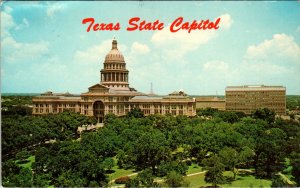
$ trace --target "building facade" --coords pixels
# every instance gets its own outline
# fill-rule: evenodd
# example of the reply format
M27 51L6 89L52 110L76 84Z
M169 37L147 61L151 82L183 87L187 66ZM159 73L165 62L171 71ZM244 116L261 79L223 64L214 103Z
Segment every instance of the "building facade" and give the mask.
M216 97L197 97L196 100L196 108L199 109L212 108L217 109L223 111L225 110L225 99L223 99Z
M232 86L226 87L225 94L225 105L226 111L230 111L243 112L246 114L250 114L256 110L262 108L267 108L274 111L277 115L286 115L286 88L282 86L268 86L262 85L260 86Z
M149 95L139 92L133 88L129 87L128 77L130 72L126 69L126 64L123 56L117 48L117 40L112 40L112 48L105 58L103 65L103 69L100 70L100 82L88 88L88 91L79 95L73 95L69 93L56 94L49 91L33 98L33 115L54 114L67 110L90 116L95 116L101 123L106 114L112 113L118 116L123 116L134 108L139 108L143 111L145 115L156 114L164 114L195 116L196 114L196 101L183 92L174 92L166 96Z

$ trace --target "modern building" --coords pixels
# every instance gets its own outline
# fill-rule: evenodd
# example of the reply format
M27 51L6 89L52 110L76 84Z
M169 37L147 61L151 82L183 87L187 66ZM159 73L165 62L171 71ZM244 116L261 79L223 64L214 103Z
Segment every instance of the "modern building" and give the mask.
M267 86L263 85L257 86L250 86L244 85L246 86L232 86L226 87L225 94L225 105L226 111L230 111L243 112L246 114L250 114L256 110L262 108L267 108L274 111L277 115L284 115L286 112L286 88L282 86Z
M129 72L126 68L126 64L123 56L117 48L117 42L114 38L112 42L112 48L105 58L103 65L103 69L100 70L100 82L88 88L88 91L77 96L69 93L61 94L55 94L50 91L33 98L33 115L52 114L62 112L66 110L77 112L89 116L94 116L98 118L99 122L103 122L103 117L107 114L112 113L118 116L123 116L134 108L139 108L143 111L145 115L156 114L166 114L179 115L196 116L196 103L195 99L188 96L182 91L178 92L174 92L166 96L149 95L139 92L133 88L129 87L128 76L129 78Z
M212 108L217 109L223 111L225 110L225 99L224 99L217 97L197 97L196 100L196 108L199 109Z

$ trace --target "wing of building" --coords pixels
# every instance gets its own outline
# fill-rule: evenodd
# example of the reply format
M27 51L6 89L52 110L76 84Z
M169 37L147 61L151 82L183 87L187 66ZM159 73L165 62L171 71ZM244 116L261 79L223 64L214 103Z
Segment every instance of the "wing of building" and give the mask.
M246 86L228 86L225 91L226 95L225 97L226 105L225 107L227 111L231 111L242 112L249 114L260 108L267 108L274 111L277 115L286 115L286 88L282 86L267 86L263 85L255 86L250 86L244 85Z
M112 48L105 58L103 65L103 69L100 70L100 82L88 88L88 91L79 95L73 95L69 93L64 93L60 94L49 91L44 93L39 96L33 98L33 115L54 114L67 110L90 116L94 116L98 118L101 123L105 115L111 113L112 113L118 116L123 116L134 108L139 108L143 111L145 115L156 114L162 114L183 115L192 116L196 115L196 101L183 92L174 92L166 96L149 95L139 92L133 88L129 87L128 78L129 72L126 68L124 57L117 48L117 42L114 38L112 42Z

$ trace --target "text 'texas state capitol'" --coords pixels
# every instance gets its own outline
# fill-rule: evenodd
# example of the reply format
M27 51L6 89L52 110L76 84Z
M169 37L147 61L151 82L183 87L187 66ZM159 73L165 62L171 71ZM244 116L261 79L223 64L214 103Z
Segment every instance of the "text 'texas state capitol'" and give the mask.
M226 100L202 99L196 100L190 97L182 91L170 93L169 95L163 97L152 94L149 95L139 92L133 88L129 87L128 78L129 72L126 68L126 64L123 56L117 48L117 42L114 38L112 42L112 48L106 56L103 64L103 68L100 72L100 82L88 88L88 92L84 93L78 96L67 93L61 94L55 94L49 91L33 98L33 115L52 114L59 113L67 110L90 116L95 116L101 123L106 114L112 113L118 116L125 116L132 108L138 108L142 110L145 115L156 114L164 114L196 116L196 102L198 107L213 107L217 101L219 108L225 110L244 112L248 114L259 108L268 108L275 111L278 115L285 114L286 109L285 88L281 86L246 86L226 87Z

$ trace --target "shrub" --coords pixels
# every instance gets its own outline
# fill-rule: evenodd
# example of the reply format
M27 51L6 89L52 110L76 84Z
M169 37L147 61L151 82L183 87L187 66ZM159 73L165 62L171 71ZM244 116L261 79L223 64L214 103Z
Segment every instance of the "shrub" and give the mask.
M124 177L117 178L115 181L116 184L125 184L130 181L130 177L126 176L122 176Z

